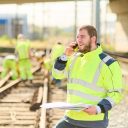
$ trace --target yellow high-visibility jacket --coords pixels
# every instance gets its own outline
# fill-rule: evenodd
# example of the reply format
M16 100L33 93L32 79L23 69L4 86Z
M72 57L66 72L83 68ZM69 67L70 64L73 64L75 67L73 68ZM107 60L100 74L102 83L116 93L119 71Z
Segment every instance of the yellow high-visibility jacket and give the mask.
M30 57L29 53L30 51L30 42L28 41L19 41L16 46L16 51L18 54L19 61L21 59L29 59Z
M72 110L67 110L65 115L66 119L67 120L73 124L75 124L75 123L80 126L85 126L90 127L94 125L95 127L96 128L105 128L108 124L108 113L113 106L118 103L119 103L122 98L122 94L121 91L123 86L122 81L122 76L121 72L120 67L117 61L110 56L104 53L103 52L101 47L96 48L98 49L92 51L85 54L79 53L81 52L76 52L75 54L68 58L68 60L66 61L61 60L61 57L57 60L53 68L52 73L54 77L58 79L62 79L66 77L68 81L67 84L67 102L75 104L77 103L81 103L93 105L99 105L101 108L101 113L94 115L90 115L85 112L81 110L80 111Z
M52 49L51 53L50 58L46 58L44 61L44 67L50 71L52 70L52 67L55 62L55 61L57 58L58 57L63 54L64 50L64 45L60 44L56 44Z

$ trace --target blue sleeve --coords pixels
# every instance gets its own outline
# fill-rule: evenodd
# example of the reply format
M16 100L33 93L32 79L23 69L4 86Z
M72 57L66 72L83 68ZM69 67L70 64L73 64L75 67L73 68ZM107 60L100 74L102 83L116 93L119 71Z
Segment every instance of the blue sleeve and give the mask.
M60 71L65 69L67 61L64 61L59 58L61 57L58 57L55 62L54 67L55 69L60 70Z
M98 105L101 109L101 112L104 113L105 113L111 109L112 107L111 103L106 99L101 100L98 104Z

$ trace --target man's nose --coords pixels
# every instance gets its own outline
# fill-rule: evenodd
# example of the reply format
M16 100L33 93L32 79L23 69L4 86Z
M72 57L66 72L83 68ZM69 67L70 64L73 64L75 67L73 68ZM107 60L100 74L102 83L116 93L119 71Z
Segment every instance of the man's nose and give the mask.
M79 36L77 39L78 42L81 42L81 38Z

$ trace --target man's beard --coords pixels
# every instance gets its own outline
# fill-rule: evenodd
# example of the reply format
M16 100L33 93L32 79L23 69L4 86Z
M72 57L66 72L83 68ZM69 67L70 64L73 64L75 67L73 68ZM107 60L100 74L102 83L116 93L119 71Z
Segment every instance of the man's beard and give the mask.
M88 45L84 46L84 48L83 49L79 49L79 52L84 53L90 52L91 50L91 42L89 42Z

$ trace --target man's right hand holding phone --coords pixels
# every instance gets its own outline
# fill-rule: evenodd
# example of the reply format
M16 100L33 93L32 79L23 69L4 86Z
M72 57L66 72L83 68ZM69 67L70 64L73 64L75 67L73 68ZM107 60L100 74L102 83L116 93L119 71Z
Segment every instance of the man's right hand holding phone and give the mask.
M67 56L71 56L74 52L75 48L77 47L77 43L75 42L70 43L69 45L65 50L64 54Z

